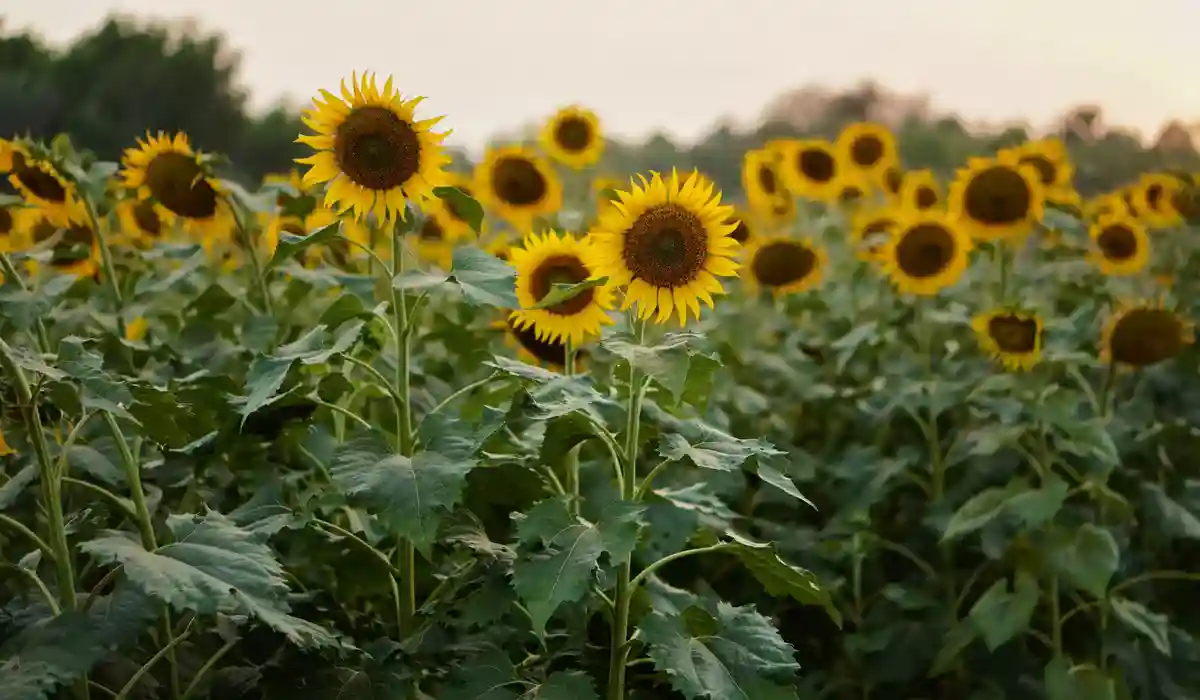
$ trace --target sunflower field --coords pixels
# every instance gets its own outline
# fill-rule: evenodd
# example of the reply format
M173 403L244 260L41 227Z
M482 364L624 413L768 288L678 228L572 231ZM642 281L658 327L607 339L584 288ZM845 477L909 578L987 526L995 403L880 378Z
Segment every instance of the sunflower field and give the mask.
M298 169L249 188L218 175L223 158L196 149L185 133L134 134L120 163L100 161L65 138L0 140L0 168L10 185L0 210L0 700L84 699L659 700L1179 700L1199 698L1200 480L1188 455L1200 449L1200 387L1191 321L1198 309L1199 173L1150 172L1114 192L1077 192L1069 152L1054 138L1013 145L947 172L904 169L893 134L876 123L853 123L833 139L776 139L744 154L741 201L727 201L702 171L609 172L601 120L579 105L550 115L537 143L492 147L471 172L451 169L441 118L371 72L319 93L305 116Z

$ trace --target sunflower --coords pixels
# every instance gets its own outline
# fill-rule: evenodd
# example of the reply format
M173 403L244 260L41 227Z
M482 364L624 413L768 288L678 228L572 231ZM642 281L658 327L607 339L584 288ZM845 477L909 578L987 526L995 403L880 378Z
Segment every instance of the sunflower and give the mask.
M496 236L484 246L484 251L505 262L509 262L509 255L512 244L510 237L506 234L502 234Z
M518 146L509 146L488 150L483 162L475 169L475 188L482 203L519 230L531 230L535 217L551 215L562 207L562 185L550 164L543 158L528 149Z
M729 235L742 246L746 246L754 237L754 231L753 222L749 213L745 211L734 209L733 213L724 220L724 224L734 226L733 231Z
M969 264L969 256L972 245L971 240L960 228L957 220L939 211L929 210L923 212L913 212L897 224L894 234L885 242L881 257L881 265L900 292L921 295L932 295L958 281Z
M897 202L900 196L905 178L905 171L897 165L892 165L884 169L880 182L882 188L885 195L889 201Z
M1170 207L1179 216L1179 223L1193 225L1200 221L1200 186L1193 184L1186 184L1174 189L1170 194Z
M839 197L844 182L840 176L842 165L838 160L838 152L833 144L822 140L804 140L791 142L782 147L782 158L780 170L787 188L798 196L820 201L829 201Z
M860 173L873 182L881 182L885 176L885 171L896 164L898 158L895 138L887 127L879 124L867 122L849 124L840 133L835 143L840 163L847 169Z
M896 212L889 209L864 209L856 213L852 219L850 231L852 245L858 258L865 261L876 262L880 261L886 248L886 242L895 232L898 225Z
M789 194L783 194L762 203L757 212L764 222L777 228L786 226L796 219L796 200Z
M743 156L742 177L743 191L751 207L757 209L770 202L788 195L780 179L776 164L776 155L774 150L760 149L747 151Z
M824 249L813 244L812 240L801 240L778 236L757 241L747 249L747 273L744 277L751 290L764 289L776 295L807 291L819 283L828 258Z
M50 259L48 263L52 268L62 273L79 277L89 277L95 275L99 268L100 254L99 242L95 231L80 207L76 207L64 226L46 212L37 208L25 208L20 213L21 220L17 225L24 238L22 247L42 246L58 236L50 249ZM37 261L31 261L31 269L35 274L38 268Z
M365 72L361 79L352 73L352 91L342 81L341 98L325 90L319 91L325 102L314 99L314 108L305 111L301 121L317 134L299 136L296 140L317 150L313 155L295 161L312 166L303 177L305 187L327 182L325 205L341 214L350 209L359 220L371 211L381 223L404 217L409 201L422 210L435 198L433 190L445 183L445 167L450 161L441 144L449 132L432 131L443 117L416 121L414 113L423 96L405 100L394 87L390 76L381 90L377 87L375 73Z
M998 153L996 158L971 158L966 168L960 169L949 190L948 205L951 214L961 219L971 235L982 240L995 240L1025 233L1033 223L1042 217L1045 198L1036 169L1031 165L1021 164L1013 152Z
M898 198L901 206L921 211L937 207L943 200L943 189L941 184L930 169L909 171L905 174Z
M975 317L972 321L972 326L984 351L1001 362L1005 368L1011 371L1027 370L1036 364L1040 356L1042 345L1043 324L1040 317L1010 309L997 309Z
M1169 359L1181 353L1185 346L1195 341L1192 324L1179 315L1163 307L1161 303L1122 304L1109 318L1104 327L1101 344L1101 358L1104 362L1140 368L1150 366Z
M355 261L367 256L360 246L366 247L370 245L370 232L364 222L346 216L341 221L339 236L331 239L322 245L309 247L306 251L306 264L312 265L321 260L341 269L348 270L353 268ZM304 218L304 230L307 235L333 223L342 215L329 208L318 206ZM353 245L349 241L357 242L359 246Z
M439 199L430 210L437 215L440 224L446 235L458 240L471 237L475 235L467 216L452 199ZM447 178L444 186L457 188L470 197L475 198L475 186L472 178L456 173L447 173Z
M530 309L554 290L554 284L577 284L594 276L596 269L594 248L590 240L580 240L568 234L560 236L553 231L541 236L533 234L526 238L523 247L513 247L509 252L509 259L516 272L515 292L521 308L511 313L512 324L521 329L533 329L540 340L571 343L575 348L582 344L586 336L599 334L603 326L613 323L607 312L613 308L613 289L608 286L593 287L559 304L543 309Z
M1105 275L1129 275L1139 273L1149 262L1149 239L1145 228L1138 220L1128 216L1113 214L1098 219L1088 230L1093 246L1092 259Z
M849 170L843 170L843 174L839 179L836 201L839 206L845 209L856 209L871 192L872 184L860 173Z
M1183 187L1178 179L1165 173L1144 174L1129 194L1141 220L1149 226L1156 228L1173 226L1179 222L1180 216L1172 207L1173 194Z
M181 132L172 137L161 131L156 137L147 133L146 141L138 139L138 148L126 150L122 160L123 168L123 186L137 190L140 199L151 199L161 206L158 212L164 224L172 224L176 218L184 220L191 231L203 237L228 235L233 225L232 214L220 183L207 172L200 155L191 148L187 135Z
M448 225L446 213L439 211L435 211L427 214L413 233L412 242L414 251L418 258L431 263L444 270L450 270L452 266L454 249L462 236L457 233L451 233L454 229Z
M580 169L594 164L599 161L604 151L605 144L599 120L593 112L577 106L569 106L560 109L547 121L541 133L541 143L544 150L552 159L574 169Z
M1111 192L1095 196L1082 204L1081 217L1086 221L1092 221L1107 215L1135 216L1127 200L1118 192Z
M6 148L7 155L0 160L7 161L10 183L30 206L40 209L46 219L65 227L70 221L78 204L75 186L63 177L56 166L49 160L38 156L29 148L19 143L9 142Z
M561 340L556 341L540 339L533 327L519 328L511 318L501 322L510 345L517 349L519 358L530 364L542 366L561 372L566 367L567 345ZM577 373L583 365L584 351L576 351L575 360L575 369Z
M1047 201L1065 205L1078 204L1079 198L1072 184L1074 169L1064 144L1058 138L1048 138L1029 142L1009 150L1016 156L1019 163L1032 166L1037 172L1038 179L1044 191Z
M25 210L15 202L9 203L0 203L0 252L8 252L16 249L19 244L19 225L21 221L21 212Z
M130 241L136 245L147 247L164 238L170 228L164 223L164 217L160 215L161 207L152 200L129 197L119 200L115 206L122 233Z
M662 323L677 311L681 326L685 325L689 312L699 318L699 300L712 308L712 293L721 294L725 291L717 276L736 276L739 264L733 259L740 245L731 236L735 226L725 223L732 214L732 208L720 205L720 194L694 174L682 179L675 173L665 180L656 172L649 181L640 176L641 186L631 183L630 191L618 192L619 201L602 216L590 234L596 246L596 276L606 276L615 286L626 286L622 310L636 303L639 316L645 320L657 309L657 322Z

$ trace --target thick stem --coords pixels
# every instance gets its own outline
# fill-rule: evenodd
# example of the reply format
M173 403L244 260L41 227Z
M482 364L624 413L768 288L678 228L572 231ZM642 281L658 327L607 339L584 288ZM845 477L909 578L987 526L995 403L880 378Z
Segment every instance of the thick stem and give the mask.
M115 273L115 266L106 233L101 225L93 203L85 197L83 201L100 253L102 269L105 284L109 289L117 311L117 317L118 331L123 339L126 335L126 323L123 315L124 307L124 301L119 282Z
M577 516L580 511L580 479L579 446L577 445L568 451L564 459L564 469L566 477L566 489L570 502L571 511ZM577 348L570 338L566 338L564 350L564 374L569 377L575 376Z
M391 298L394 316L393 327L397 349L397 359L395 367L394 389L401 405L397 405L396 426L397 441L400 453L405 456L411 456L414 448L414 437L412 423L410 380L411 340L409 312L403 292L396 289L391 280L404 271L405 249L402 231L392 231L392 268L386 281L387 288L391 290ZM405 538L400 541L397 566L399 570L401 638L412 632L416 608L415 575L415 549L411 540ZM414 700L418 697L418 681L414 680L407 689L407 698Z
M626 667L630 605L634 588L632 584L632 553L620 565L616 586L607 692L609 700L625 700ZM622 488L622 498L627 501L635 500L638 488L637 479L637 462L643 393L642 388L643 379L632 361L629 368L627 416L624 451L624 469ZM635 342L640 345L644 340L645 322L629 314Z

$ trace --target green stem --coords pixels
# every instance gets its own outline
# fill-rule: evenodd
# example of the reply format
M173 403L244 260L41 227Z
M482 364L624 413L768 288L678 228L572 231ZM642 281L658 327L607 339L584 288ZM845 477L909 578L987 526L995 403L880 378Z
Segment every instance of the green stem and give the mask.
M239 243L248 256L259 293L262 298L263 307L267 314L273 316L274 312L273 304L264 270L258 258L258 253L250 237L242 216L239 203L231 199L228 203L233 215Z
M431 409L426 415L430 415L438 413L456 400L491 382L499 376L500 372L494 372L486 377L471 383L453 392Z
M569 498L571 511L576 515L580 513L581 504L580 500L581 494L579 452L580 446L576 445L566 453L564 460L564 469L566 477L566 492ZM568 336L565 340L564 355L564 376L571 377L575 375L577 349L575 344Z
M396 433L400 454L411 458L414 448L414 435L412 427L410 371L411 351L411 333L407 302L402 291L396 289L391 280L404 271L405 259L405 248L402 231L392 230L392 268L388 276L387 287L390 291L394 318L393 327L397 349L394 389L402 405L397 406ZM398 561L400 594L401 639L413 631L416 608L415 573L415 547L410 539L404 537L399 543ZM415 700L418 696L418 681L415 677L407 689L408 700Z
M674 461L668 458L664 458L644 477L635 494L634 500L639 502L642 501L651 490L655 478L672 464Z
M656 571L666 565L683 558L730 549L734 546L727 542L722 542L713 545L685 550L668 555L660 559L643 569L630 583L629 590L630 594L650 576Z
M153 666L165 656L171 653L174 648L183 641L190 636L190 620L188 627L180 636L173 639L140 667L119 692L116 696L117 700L125 700L133 691L138 683L149 671Z
M123 339L126 334L126 323L123 315L124 307L124 300L116 274L111 250L106 233L100 223L95 207L88 197L83 197L82 200L91 226L100 251L104 281L113 299L117 312L118 331Z
M1053 650L1056 657L1061 657L1063 653L1062 630L1062 618L1060 606L1060 602L1059 579L1057 574L1051 574L1050 589L1048 593L1050 606L1050 614L1052 627L1051 636Z
M60 612L57 600L35 571L13 564L0 564L0 568L9 569L13 570L28 580L36 588L53 615L57 616Z
M629 641L628 636L630 608L633 590L631 552L620 566L616 585L607 691L608 700L625 700L626 663ZM630 362L628 380L628 397L624 452L624 470L622 486L622 498L627 501L634 501L637 494L637 462L643 394L643 380L635 364ZM629 318L635 344L642 344L645 336L645 322L630 313Z
M53 561L55 556L54 550L32 530L22 523L4 514L0 514L0 524L7 525L29 539L46 558Z
M200 682L222 657L231 650L239 642L238 638L234 637L225 642L214 654L210 656L195 674L182 696L181 700L188 700L192 693L197 689Z
M40 479L44 504L48 517L48 543L54 554L53 559L56 566L56 581L63 610L74 611L78 604L70 548L66 535L65 520L61 495L62 476L51 457L45 438L45 432L27 377L12 357L12 348L0 338L0 364L13 383L28 437L34 449L40 471Z

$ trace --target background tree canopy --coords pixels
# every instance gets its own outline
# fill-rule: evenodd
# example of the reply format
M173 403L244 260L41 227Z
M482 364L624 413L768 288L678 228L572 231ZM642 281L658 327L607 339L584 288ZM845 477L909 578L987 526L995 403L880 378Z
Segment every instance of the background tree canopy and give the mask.
M304 154L293 141L302 128L296 106L281 104L261 116L248 112L246 93L237 83L238 56L219 35L202 33L191 25L148 24L113 17L59 51L29 33L0 35L0 135L29 134L46 140L61 132L106 159L114 159L146 130L185 130L200 149L227 154L239 170L233 176L253 181L268 172L290 169L293 159ZM724 124L694 145L681 145L661 133L642 143L611 143L604 168L618 174L674 167L696 167L714 179L729 197L739 198L742 154L770 139L808 135L833 136L848 122L873 118L891 124L899 134L905 166L948 173L968 158L1025 140L1027 132L1019 126L1002 130L970 128L955 118L915 107L923 98L891 95L878 86L866 84L840 93L807 88L786 92L765 108L762 124L752 131L738 131ZM1200 162L1188 128L1178 121L1165 125L1152 145L1146 147L1130 132L1106 126L1099 107L1081 106L1070 110L1051 131L1066 140L1077 168L1076 185L1085 195L1121 186L1143 172L1169 169L1200 170Z

